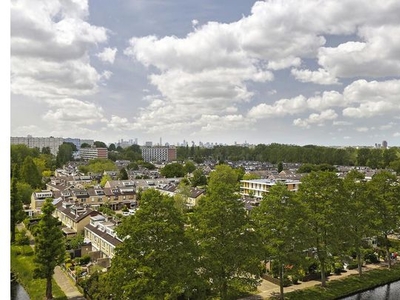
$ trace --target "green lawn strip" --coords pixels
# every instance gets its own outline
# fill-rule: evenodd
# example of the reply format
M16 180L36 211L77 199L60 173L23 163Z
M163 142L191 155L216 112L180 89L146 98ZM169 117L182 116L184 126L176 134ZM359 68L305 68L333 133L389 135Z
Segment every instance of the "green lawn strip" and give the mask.
M32 300L33 299L45 299L46 285L46 279L34 279L33 276L34 264L33 259L34 257L32 248L29 246L11 246L11 270L13 274L17 277L17 281L22 285ZM53 292L54 300L66 300L67 298L65 294L53 279Z
M385 269L377 269L364 272L361 277L355 274L339 280L328 281L326 287L316 286L309 288L295 291L285 294L285 299L294 300L314 299L323 300L331 300L336 299L384 285L388 283L396 281L400 279L400 264L393 266L391 270Z

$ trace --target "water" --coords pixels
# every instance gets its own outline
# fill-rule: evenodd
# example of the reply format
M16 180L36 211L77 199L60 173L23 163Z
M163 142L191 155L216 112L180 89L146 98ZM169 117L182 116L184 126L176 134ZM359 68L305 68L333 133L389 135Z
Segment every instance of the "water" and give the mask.
M25 290L19 283L15 281L11 281L11 300L30 300L29 296Z
M370 290L351 296L345 298L341 298L341 300L399 300L400 298L400 281L397 281L392 283Z

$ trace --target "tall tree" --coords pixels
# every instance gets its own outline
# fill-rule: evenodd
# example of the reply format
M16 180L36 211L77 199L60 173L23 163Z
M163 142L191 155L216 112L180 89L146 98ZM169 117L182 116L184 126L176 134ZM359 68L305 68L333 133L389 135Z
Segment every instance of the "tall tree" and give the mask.
M344 231L347 235L345 246L353 250L356 254L358 266L358 272L361 277L362 274L362 265L363 263L362 258L363 254L362 251L363 239L373 235L373 231L371 227L371 221L374 217L374 205L369 200L367 196L366 182L364 174L354 170L350 171L344 179L344 204L341 211L342 211L341 217L344 225L346 224L346 230Z
M56 158L56 165L57 167L61 167L66 163L72 160L73 158L73 145L75 146L74 144L70 143L63 143L63 144L59 146L59 149Z
M106 144L104 142L100 141L95 141L94 144L95 147L98 148L108 148Z
M238 198L236 192L237 172L227 165L218 165L215 170L210 174L207 195L201 199L193 214L191 230L194 240L198 242L200 254L198 260L200 266L199 273L209 283L212 293L224 300L232 296L238 286L245 287L256 286L259 276L259 268L261 256L259 242L243 203Z
M340 233L344 232L342 229L343 224L340 217L343 191L343 181L337 177L336 173L323 171L312 172L302 178L302 182L299 188L298 194L301 202L305 204L306 212L304 216L307 222L307 226L310 230L308 238L309 248L316 248L316 255L320 265L322 286L326 286L326 270L331 254L335 252L341 240Z
M12 174L11 182L10 205L10 219L11 239L11 243L15 243L16 229L16 225L23 221L25 214L23 210L23 207L21 199L20 194L17 187L18 181L17 182L18 175L17 166L14 166Z
M140 208L134 215L124 219L122 223L117 229L117 234L124 242L117 247L108 275L107 281L115 299L174 299L184 291L188 281L195 276L191 263L192 257L190 244L185 235L183 217L179 210L175 208L173 199L153 189L148 189L142 195Z
M387 171L383 171L374 175L371 181L368 182L368 190L369 196L374 208L375 217L373 220L373 225L376 230L378 235L384 238L386 252L389 268L391 268L390 247L388 236L393 229L399 228L400 224L400 184L395 175L394 175Z
M167 177L165 178L182 177L185 175L183 165L179 163L170 163L166 165L160 170L160 173L161 175Z
M129 179L129 177L127 172L125 168L121 168L119 172L119 179L121 180L125 180Z
M300 253L305 249L302 237L306 235L307 227L302 223L303 219L304 210L301 204L297 199L296 194L288 190L284 183L279 184L272 186L269 192L265 194L259 206L253 209L252 214L257 231L261 238L265 251L265 258L272 258L273 262L279 266L280 290L280 299L284 299L284 281L283 274L285 265L295 265L294 259L301 256L297 254Z
M42 179L38 169L33 160L31 156L27 156L24 161L21 167L20 177L22 181L27 183L33 188L39 188L42 184L41 179Z
M34 278L42 278L46 279L46 299L53 299L52 292L52 277L54 273L54 268L63 262L65 257L66 251L65 243L63 234L58 225L59 221L54 217L52 215L55 209L51 198L47 198L41 209L43 215L42 216L37 226L37 230L35 232L35 254L34 261L36 265L34 272Z

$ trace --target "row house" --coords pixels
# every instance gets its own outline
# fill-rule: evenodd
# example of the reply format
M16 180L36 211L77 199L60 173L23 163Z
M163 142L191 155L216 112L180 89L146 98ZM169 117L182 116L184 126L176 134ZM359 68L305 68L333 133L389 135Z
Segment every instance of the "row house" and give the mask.
M41 208L47 198L55 199L56 198L61 195L59 194L61 193L49 190L40 190L42 191L33 192L31 196L31 203L30 208L33 212L33 214L39 213L41 212Z
M205 190L204 189L200 189L196 187L191 187L189 191L188 196L186 200L186 207L190 209L196 206L200 198L204 196L205 192ZM162 194L169 195L167 196L173 197L180 192L177 184L170 183L168 184L160 185L155 189L157 190Z
M74 236L81 233L83 234L84 228L90 222L90 218L99 214L98 212L84 206L78 205L73 202L61 200L55 203L55 210L53 216L59 219L59 220L63 225L62 229L65 236Z
M108 220L105 216L98 214L100 215L92 216L90 218L90 222L84 228L84 239L86 243L91 243L92 251L96 251L100 252L100 258L113 258L115 253L115 249L122 241L116 234L115 230L118 225L116 221L112 220Z
M281 179L256 179L252 180L240 180L240 194L244 197L253 197L258 199L262 199L263 195L269 191L271 187L275 185L279 182L285 184L288 190L296 192L298 189L301 182L299 180Z

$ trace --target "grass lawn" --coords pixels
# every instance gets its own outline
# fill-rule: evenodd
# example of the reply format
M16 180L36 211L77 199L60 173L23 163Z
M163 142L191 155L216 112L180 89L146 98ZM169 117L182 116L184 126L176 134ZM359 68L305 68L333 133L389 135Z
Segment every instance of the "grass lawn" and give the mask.
M33 260L33 249L29 246L11 246L11 270L17 277L18 282L22 285L31 298L37 300L45 299L46 283L46 279L34 279L33 276L34 265ZM53 278L53 294L54 300L67 300L65 293L61 290Z

